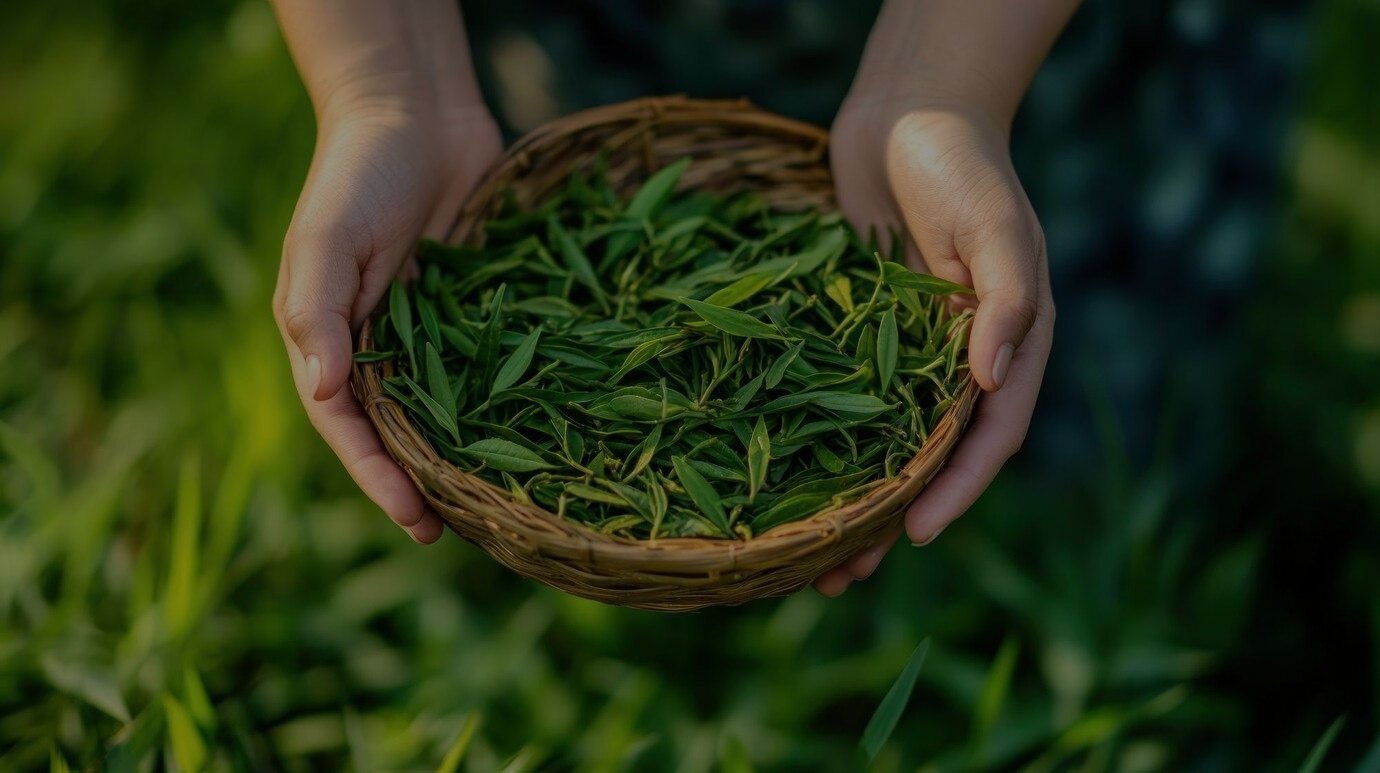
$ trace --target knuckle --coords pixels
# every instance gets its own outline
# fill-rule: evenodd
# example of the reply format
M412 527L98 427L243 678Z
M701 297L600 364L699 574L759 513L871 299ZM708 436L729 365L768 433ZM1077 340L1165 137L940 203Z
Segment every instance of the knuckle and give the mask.
M289 300L284 303L279 316L280 322L287 333L293 340L300 342L309 337L320 324L321 320L321 314L318 310L300 303Z
M1040 309L1034 297L1024 292L1015 291L1004 293L999 293L996 299L1005 314L1017 324L1021 330L1029 330L1034 324L1039 314Z

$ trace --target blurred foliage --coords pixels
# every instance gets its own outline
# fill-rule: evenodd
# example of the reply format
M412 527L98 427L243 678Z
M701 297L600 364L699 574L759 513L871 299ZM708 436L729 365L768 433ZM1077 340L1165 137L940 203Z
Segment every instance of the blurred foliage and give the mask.
M280 243L312 145L312 119L268 9L260 0L177 5L131 1L0 6L0 466L0 769L447 769L852 769L865 721L922 637L934 637L912 704L873 766L879 770L1025 766L1037 770L1295 770L1344 713L1321 769L1380 769L1380 393L1380 115L1375 98L1380 7L1357 0L1329 0L1304 18L1296 7L1248 3L1090 4L1081 11L1037 82L1018 127L1017 161L1048 230L1061 312L1059 341L1029 448L968 517L926 550L898 549L874 578L833 602L812 594L683 617L631 612L571 599L514 578L456 539L420 549L370 508L302 418L267 309ZM749 3L573 4L548 18L525 6L469 5L490 92L515 128L550 111L656 91L747 94L774 108L827 122L867 26L852 5L806 1ZM649 35L630 66L579 36L580 26L604 21L620 36ZM706 8L685 38L646 33ZM701 57L721 23L733 27L719 57ZM562 62L584 56L590 83L580 88ZM527 38L508 12L534 18Z

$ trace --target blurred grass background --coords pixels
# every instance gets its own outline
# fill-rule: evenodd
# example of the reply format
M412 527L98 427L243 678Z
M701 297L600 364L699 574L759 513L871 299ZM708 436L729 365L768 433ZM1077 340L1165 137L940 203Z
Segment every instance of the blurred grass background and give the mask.
M267 306L281 241L312 146L313 120L266 3L252 0L183 4L114 0L0 6L0 768L384 770L852 769L864 722L922 636L935 638L914 699L876 769L1295 770L1338 717L1345 717L1321 769L1380 771L1380 122L1376 80L1380 9L1373 1L1090 3L1077 15L1034 87L1017 125L1016 161L1048 232L1061 330L1028 447L971 513L925 550L900 549L875 577L834 602L810 594L677 618L615 609L564 597L511 576L454 538L426 550L409 542L355 491L298 408ZM513 133L573 107L656 92L749 96L768 107L825 123L846 85L872 10L821 0L596 4L467 4L486 88ZM601 34L643 39L640 47L614 49Z

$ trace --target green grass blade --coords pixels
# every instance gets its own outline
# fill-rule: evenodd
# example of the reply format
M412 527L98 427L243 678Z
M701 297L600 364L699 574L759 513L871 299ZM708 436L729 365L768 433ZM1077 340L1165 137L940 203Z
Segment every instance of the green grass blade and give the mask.
M190 629L197 602L198 572L200 560L201 492L199 461L194 454L184 458L178 480L176 503L171 532L169 567L164 603L164 615L169 634L174 638L180 637Z
M1019 654L1019 643L1013 639L1008 639L1001 645L984 681L974 711L970 751L970 764L975 767L982 768L988 740L1005 704Z
M1344 714L1333 721L1313 746L1300 768L1300 773L1317 773L1346 721L1346 715Z
M873 761L880 750L892 734L909 701L930 646L930 638L925 638L913 652L900 675L884 697L865 729L860 744L869 764Z
M168 735L173 757L181 771L200 771L207 758L207 748L201 733L188 710L171 695L165 694L162 698Z
M479 725L480 719L478 712L472 712L466 716L455 740L450 746L437 769L437 773L455 773L462 762Z

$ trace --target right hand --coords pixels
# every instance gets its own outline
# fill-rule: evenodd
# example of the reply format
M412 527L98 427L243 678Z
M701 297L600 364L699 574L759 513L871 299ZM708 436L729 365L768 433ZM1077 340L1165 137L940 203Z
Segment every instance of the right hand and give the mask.
M287 350L299 396L314 427L328 443L359 487L418 543L432 543L443 533L443 521L429 510L410 478L391 458L348 385L354 336L397 276L415 274L414 250L419 238L444 239L469 192L503 149L498 128L488 110L480 104L441 112L431 106L361 105L321 120L313 159L286 238L273 304L274 314Z

